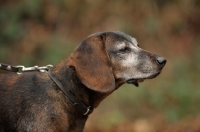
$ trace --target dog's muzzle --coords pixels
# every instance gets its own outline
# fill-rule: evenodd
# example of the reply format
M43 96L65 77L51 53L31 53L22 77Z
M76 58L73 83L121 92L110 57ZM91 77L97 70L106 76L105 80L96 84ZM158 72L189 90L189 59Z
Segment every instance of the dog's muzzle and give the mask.
M138 78L136 79L132 78L127 80L126 83L136 85L134 86L138 87L140 82L142 82L146 79L151 79L156 77L156 76L160 74L160 72L157 73L149 77L145 78ZM156 63L158 66L161 72L162 69L165 65L167 61L164 57L157 57L156 59Z

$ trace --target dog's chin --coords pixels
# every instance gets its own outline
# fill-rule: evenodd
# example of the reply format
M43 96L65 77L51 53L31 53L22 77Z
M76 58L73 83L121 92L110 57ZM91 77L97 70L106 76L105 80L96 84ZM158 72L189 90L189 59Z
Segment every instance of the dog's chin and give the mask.
M136 85L134 86L139 87L139 83L140 83L147 79L152 79L159 75L161 73L159 72L157 73L152 75L148 77L142 78L132 78L127 80L126 83Z

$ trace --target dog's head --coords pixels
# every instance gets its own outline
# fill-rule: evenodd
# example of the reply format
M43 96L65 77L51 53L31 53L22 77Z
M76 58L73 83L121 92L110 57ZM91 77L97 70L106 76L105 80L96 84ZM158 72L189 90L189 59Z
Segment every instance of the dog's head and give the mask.
M103 32L99 33L96 33L89 36L78 46L72 54L70 58L70 66L74 67L78 76L84 85L93 90L101 92L110 92L116 89L116 80L120 80L123 83L131 83L138 87L138 83L143 81L144 79L148 79L156 77L159 74L166 63L165 59L154 54L146 51L138 47L138 44L135 38L133 38L121 32Z

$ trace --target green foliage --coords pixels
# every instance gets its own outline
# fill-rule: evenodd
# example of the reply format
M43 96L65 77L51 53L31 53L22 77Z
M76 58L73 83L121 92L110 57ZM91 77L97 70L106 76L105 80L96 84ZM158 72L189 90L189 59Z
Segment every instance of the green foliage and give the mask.
M1 5L0 8L0 23L2 27L0 31L0 44L11 43L13 43L20 40L25 34L26 33L26 29L24 24L24 20L26 17L31 18L39 18L39 17L41 10L41 4L39 0L30 1L32 0L25 1L27 0L16 3L10 4Z
M141 47L152 52L157 53L167 58L168 62L162 73L155 79L146 81L137 88L131 85L124 85L105 100L96 111L101 113L95 117L97 124L102 124L107 127L110 125L117 125L127 120L135 120L139 118L148 118L158 114L163 115L167 121L172 122L191 116L195 116L200 114L200 85L199 81L200 75L200 45L199 47L200 39L200 0L143 0L122 0L116 1L112 0L108 1L102 0L98 1L88 0L84 1L80 0L51 0L47 1L35 0L22 0L20 1L10 0L8 1L0 1L0 62L16 65L21 65L30 66L39 65L56 64L69 55L80 42L88 35L95 32L113 30L120 30L131 35L136 37Z

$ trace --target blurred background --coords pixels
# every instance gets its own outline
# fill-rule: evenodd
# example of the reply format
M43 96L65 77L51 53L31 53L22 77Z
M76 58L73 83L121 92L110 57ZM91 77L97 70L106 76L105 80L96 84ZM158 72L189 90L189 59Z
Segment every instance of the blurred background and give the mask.
M137 38L141 48L142 48L165 57L168 61L162 73L156 79L144 81L138 88L132 85L125 85L104 100L88 119L85 128L85 132L172 132L200 132L200 0L108 0L100 0L96 1L92 0L0 0L0 62L15 65L25 65L26 67L37 65L41 66L49 64L56 64L69 55L80 42L87 36L95 32L118 30Z

